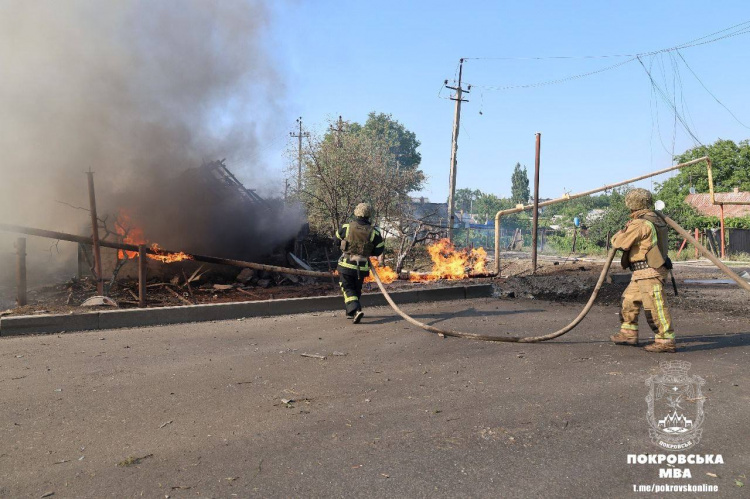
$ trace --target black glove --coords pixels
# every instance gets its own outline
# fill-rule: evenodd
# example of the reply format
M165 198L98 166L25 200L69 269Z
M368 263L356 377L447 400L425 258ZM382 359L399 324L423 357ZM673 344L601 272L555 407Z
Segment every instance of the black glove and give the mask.
M673 268L673 264L670 258L668 257L666 257L664 267L668 270L672 270Z

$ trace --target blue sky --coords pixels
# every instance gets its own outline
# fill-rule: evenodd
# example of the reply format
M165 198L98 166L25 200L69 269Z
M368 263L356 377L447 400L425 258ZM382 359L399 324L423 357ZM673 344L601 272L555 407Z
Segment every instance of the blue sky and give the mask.
M516 161L534 169L534 132L542 132L542 165L541 198L590 189L671 165L671 156L695 145L678 122L675 134L674 113L654 92L638 60L595 75L558 84L522 89L495 90L488 88L548 81L593 71L621 62L627 58L522 60L497 60L492 58L631 54L672 47L750 19L747 2L662 1L596 2L485 1L373 2L310 1L275 3L270 45L285 85L284 107L278 122L270 128L269 141L262 154L267 166L277 175L288 160L282 154L297 115L308 125L321 130L327 118L343 115L344 119L363 122L370 111L390 113L416 134L421 143L422 167L429 179L423 194L437 202L447 198L451 134L454 106L441 83L454 78L459 58L489 58L464 63L464 82L474 85L462 112L458 157L458 188L469 187L502 196L510 195L510 176ZM676 105L699 140L707 144L721 138L739 141L750 137L750 130L741 125L702 88L679 58L666 54L642 59L670 98L676 94ZM747 98L750 38L747 34L679 51L708 88L744 122L750 126L750 102Z

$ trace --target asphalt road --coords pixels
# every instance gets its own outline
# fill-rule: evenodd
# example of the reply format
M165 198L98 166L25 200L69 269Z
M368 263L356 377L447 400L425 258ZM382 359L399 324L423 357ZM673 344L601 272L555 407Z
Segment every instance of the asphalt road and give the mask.
M370 310L362 325L351 325L340 312L153 328L0 339L0 497L119 497L631 497L634 484L718 484L718 494L687 494L691 497L748 497L750 469L748 406L750 399L750 320L692 309L672 311L682 350L674 355L649 354L638 348L610 346L606 337L617 328L616 308L595 307L581 326L559 340L542 344L493 344L438 337L412 327L384 308ZM627 464L627 454L666 453L650 442L646 417L647 377L659 372L660 359L691 361L691 373L704 377L705 417L701 442L686 454L721 454L725 464L677 466L690 469L691 479L659 479L659 469L667 466ZM462 330L532 335L553 331L577 315L580 305L527 300L485 299L406 306L406 310L430 323ZM302 353L325 355L324 361Z

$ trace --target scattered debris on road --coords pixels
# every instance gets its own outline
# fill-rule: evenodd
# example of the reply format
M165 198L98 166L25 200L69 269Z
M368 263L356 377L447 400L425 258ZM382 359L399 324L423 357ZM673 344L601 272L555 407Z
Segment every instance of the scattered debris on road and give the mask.
M303 357L313 358L323 360L325 360L327 357L324 355L317 354L301 353L300 355Z
M119 467L128 467L139 464L144 460L153 457L152 453L139 457L129 456L125 459L116 464Z

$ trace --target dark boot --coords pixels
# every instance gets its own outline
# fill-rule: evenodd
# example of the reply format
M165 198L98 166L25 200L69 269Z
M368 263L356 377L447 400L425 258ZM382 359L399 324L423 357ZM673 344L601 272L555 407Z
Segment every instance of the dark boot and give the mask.
M364 316L364 312L362 310L358 310L354 316L353 321L354 324L358 324Z

